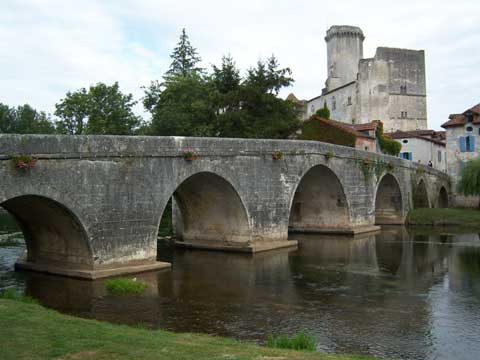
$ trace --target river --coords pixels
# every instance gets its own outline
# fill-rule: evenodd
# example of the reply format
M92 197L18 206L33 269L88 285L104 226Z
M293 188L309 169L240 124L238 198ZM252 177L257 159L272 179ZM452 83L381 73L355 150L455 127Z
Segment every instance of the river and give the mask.
M475 359L480 353L480 234L440 229L408 229L401 227L386 227L379 233L355 237L304 235L292 236L299 241L298 249L282 250L251 255L175 249L162 241L159 246L159 259L173 263L172 271L136 275L150 285L142 296L112 296L104 289L103 281L86 281L13 270L14 262L26 250L22 235L9 215L0 212L0 290L13 286L36 298L44 305L68 314L118 323L134 324L183 332L198 332L222 335L262 343L269 334L292 333L303 330L315 337L319 351L373 355L385 358L420 359Z

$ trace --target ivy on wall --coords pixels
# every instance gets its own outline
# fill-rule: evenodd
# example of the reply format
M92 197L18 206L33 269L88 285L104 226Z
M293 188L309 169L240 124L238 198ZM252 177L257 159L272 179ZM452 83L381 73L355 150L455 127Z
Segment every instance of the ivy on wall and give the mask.
M299 139L304 140L313 140L325 142L344 146L355 147L356 141L356 135L350 132L329 124L319 121L317 117L313 116L303 124L302 133L299 137Z
M398 156L400 152L402 147L401 143L392 139L386 138L384 135L383 128L383 124L384 123L380 122L376 130L376 139L377 137L382 152L389 155Z

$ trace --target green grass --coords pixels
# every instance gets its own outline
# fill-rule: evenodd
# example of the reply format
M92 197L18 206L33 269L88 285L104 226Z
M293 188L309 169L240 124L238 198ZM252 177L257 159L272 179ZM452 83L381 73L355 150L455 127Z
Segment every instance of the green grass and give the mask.
M19 359L35 360L40 359L156 359L183 360L218 360L222 359L239 360L346 360L374 359L369 357L342 355L334 355L311 352L269 348L215 336L185 333L176 333L160 330L149 330L72 317L37 305L8 300L0 299L0 356L2 360Z
M39 304L38 300L35 299L29 296L21 294L19 294L15 288L9 288L0 294L0 299L14 300L19 301L24 303L35 304Z
M116 278L112 279L106 280L104 284L106 289L112 293L116 295L129 294L140 294L144 292L148 286L145 282L139 281L135 278L132 279L128 278Z
M300 332L291 337L287 335L272 335L268 337L267 342L267 346L270 347L286 349L316 351L316 344L314 338L304 332Z
M480 228L480 210L472 209L444 208L423 208L421 209L415 209L410 211L407 218L407 223L410 225L421 225L444 226L460 226Z

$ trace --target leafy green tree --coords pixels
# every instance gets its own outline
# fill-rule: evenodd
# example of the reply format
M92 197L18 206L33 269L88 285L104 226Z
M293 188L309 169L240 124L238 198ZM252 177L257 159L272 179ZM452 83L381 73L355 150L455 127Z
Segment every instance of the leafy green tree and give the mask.
M51 134L55 133L55 128L51 120L49 115L44 112L39 112L27 104L14 108L0 103L0 133L34 134Z
M316 111L315 115L321 117L321 118L330 119L330 111L328 107L326 102L324 102L324 107Z
M192 73L201 71L201 68L196 66L201 60L197 53L196 49L192 46L186 33L185 28L183 28L180 37L180 39L172 54L170 55L172 62L169 69L166 74L168 78L168 76L177 75L188 76L192 75Z
M457 191L462 194L467 196L474 195L480 195L480 157L469 160L461 170L460 173L460 179L457 185Z
M134 114L133 107L137 102L133 100L133 94L122 94L117 81L113 85L109 86L103 83L99 83L93 86L88 89L82 88L73 93L69 92L56 106L56 110L55 114L61 119L57 122L57 128L59 132L66 134L93 134L130 135L134 134L136 127L140 125L140 118Z
M180 74L171 76L169 81L167 81L164 88L160 88L160 92L148 95L144 101L144 104L150 104L145 108L149 109L152 115L151 134L166 136L215 136L215 114L213 104L211 83L198 73L193 73L187 77ZM156 104L151 101L152 97L157 97Z
M250 68L244 81L223 95L229 101L224 103L217 116L218 136L225 137L266 138L286 138L294 132L299 124L298 116L295 106L292 102L281 99L276 96L282 87L291 85L294 80L290 77L291 71L287 68L280 68L277 59L273 56L266 61L268 62L258 61L256 68ZM227 62L221 66L227 69L231 66ZM216 75L214 70L214 80Z

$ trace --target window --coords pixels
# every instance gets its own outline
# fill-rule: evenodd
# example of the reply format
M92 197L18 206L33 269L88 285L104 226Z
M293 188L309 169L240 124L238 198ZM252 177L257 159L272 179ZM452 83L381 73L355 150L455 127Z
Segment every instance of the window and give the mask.
M412 152L402 152L400 155L401 158L404 159L409 160L413 160Z
M311 105L311 113L313 114L315 111L315 106L313 105Z
M475 140L474 136L469 135L467 136L463 136L459 137L459 147L461 152L473 152L475 149Z
M407 138L406 140L405 138L403 141L402 139L402 143L407 144L408 142Z
M441 163L442 159L442 153L439 149L437 152L438 162Z
M469 125L466 129L467 132L472 132L473 130L474 129L470 126Z
M401 94L405 94L407 93L407 89L406 85L401 85L400 88L400 92Z
M349 96L347 100L347 105L352 105L351 98L351 96Z
M336 100L334 95L332 98L332 110L336 110Z
M473 121L473 114L467 114L467 121L468 123L472 123Z
M402 111L401 114L401 116L399 117L403 118L407 118L407 111Z

